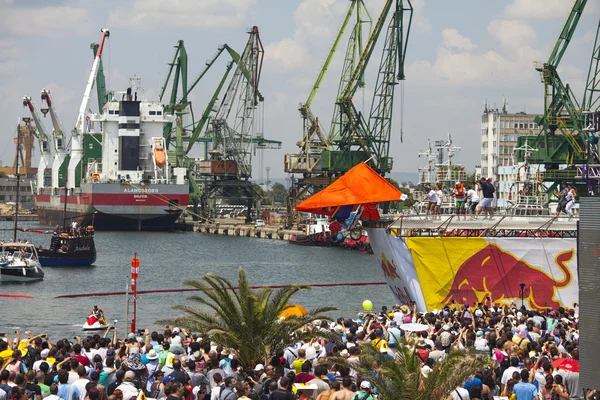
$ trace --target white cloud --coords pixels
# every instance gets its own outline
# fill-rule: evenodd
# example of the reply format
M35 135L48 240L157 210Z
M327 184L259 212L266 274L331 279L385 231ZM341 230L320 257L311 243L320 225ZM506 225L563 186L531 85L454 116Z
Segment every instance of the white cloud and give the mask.
M476 47L472 42L470 38L462 36L456 29L444 29L442 32L442 37L444 41L444 45L448 48L455 48L461 50L470 50Z
M301 42L293 38L284 38L282 40L268 44L265 48L265 61L269 66L269 68L277 67L283 70L290 70L302 66L307 57L307 49Z
M516 20L495 19L490 22L487 27L488 32L497 40L499 41L500 45L506 48L519 48L533 43L536 37L536 32L530 25L522 21Z
M19 63L18 61L22 55L22 50L17 47L13 40L5 39L0 39L0 75L4 74L8 74L14 72L18 67Z
M426 16L426 12L424 11L426 4L426 0L414 0L410 3L412 3L414 11L413 16L413 26L419 30L423 32L430 32L432 28L431 24Z
M535 72L532 64L534 60L544 59L544 54L530 46L536 36L535 30L526 23L516 20L499 20L492 20L488 26L488 33L502 46L497 50L490 50L479 52L472 51L477 47L470 38L464 37L454 29L446 29L442 31L442 46L436 51L436 57L434 61L418 60L408 66L407 73L408 79L417 81L421 85L428 86L433 85L456 86L476 88L481 87L503 87L507 81L513 84L526 84L535 80Z
M511 4L507 6L505 11L507 16L519 18L538 19L550 19L563 17L567 16L572 6L573 1L559 0L514 0Z
M82 8L66 6L56 7L14 8L10 8L11 2L5 2L0 9L0 29L5 33L27 36L58 37L75 32L81 33L82 30L90 29L92 25L89 11Z
M174 0L170 1L158 0L134 0L121 8L114 11L109 18L110 25L134 30L154 30L158 27L164 28L171 27L183 28L200 30L223 29L240 26L246 19L256 0Z

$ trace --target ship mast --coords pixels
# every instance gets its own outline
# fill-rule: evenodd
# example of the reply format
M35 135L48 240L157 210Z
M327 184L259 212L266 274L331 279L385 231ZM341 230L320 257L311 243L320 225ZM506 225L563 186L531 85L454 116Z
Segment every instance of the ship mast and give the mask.
M13 242L17 242L17 230L19 207L20 186L19 159L21 143L21 129L20 124L17 128L17 132L16 163L15 167L16 183L16 190L15 213L14 221L13 238ZM27 126L29 125L30 119L29 117L24 117L23 119Z

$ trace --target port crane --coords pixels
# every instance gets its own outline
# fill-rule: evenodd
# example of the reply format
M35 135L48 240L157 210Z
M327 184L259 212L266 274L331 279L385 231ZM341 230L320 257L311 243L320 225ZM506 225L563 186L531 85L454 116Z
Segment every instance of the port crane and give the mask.
M543 179L554 183L550 190L562 181L585 180L589 192L597 192L596 184L590 181L590 173L600 179L600 159L598 151L598 118L600 90L600 21L597 30L591 57L585 90L580 103L570 86L562 81L557 70L573 37L580 19L586 7L587 0L576 0L562 29L558 39L547 61L543 63L537 62L533 64L539 73L544 87L544 116L536 117L535 121L542 129L535 138L522 136L518 140L517 148L533 147L537 150L527 154L528 162L534 164L544 164L546 170L543 174ZM524 151L518 151L518 162L523 162L526 155ZM565 170L558 170L561 163L571 167Z
M256 199L257 194L247 188L252 186L248 180L251 176L251 157L256 150L281 148L281 142L267 139L261 133L253 130L255 126L253 117L257 106L264 100L256 84L248 86L250 81L258 83L262 62L262 47L257 26L247 31L251 36L246 47L241 55L226 44L219 46L215 54L207 60L203 69L192 82L188 84L188 55L182 40L177 42L168 73L159 93L159 99L165 106L165 114L174 115L174 123L165 125L163 135L168 146L175 149L168 150L169 157L174 157L177 161L177 165L188 169L188 180L190 184L190 197L196 215L202 198L202 213L207 216L212 215L214 208L214 200L219 197L246 201L250 198ZM194 119L194 112L188 97L222 55L228 55L230 59L227 64L214 92L198 120ZM193 160L189 154L196 143L204 143L203 159ZM192 124L184 125L184 114L191 114ZM221 97L221 103L217 105Z
M67 152L64 130L56 113L53 101L49 90L45 89L42 89L41 94L42 106L41 110L44 115L50 114L53 127L53 147L54 159L52 165L52 174L51 183L53 194L57 192L59 188L65 186L66 174L70 158Z
M67 185L68 189L72 190L80 185L81 179L81 164L83 152L82 136L86 131L86 115L92 92L96 80L105 41L110 35L109 29L102 29L99 43L92 67L80 106L75 126L72 130L71 143L71 156L69 161L67 177Z
M39 195L45 185L45 171L50 165L52 160L52 156L48 138L43 125L40 119L39 115L32 102L31 97L25 96L23 99L23 106L28 108L35 123L36 129L32 131L38 140L40 152L40 160L38 165L36 187L36 191ZM45 116L44 109L42 111Z
M298 108L303 122L303 139L297 143L300 152L284 154L284 171L291 174L302 174L302 177L295 182L290 189L286 200L287 216L287 225L292 227L298 216L295 207L298 203L317 191L332 183L335 177L322 170L322 152L334 150L332 138L339 129L336 116L339 111L339 103L334 104L334 110L329 133L323 128L318 117L312 112L312 103L315 99L329 69L346 31L351 26L350 33L346 46L346 50L336 98L340 96L345 87L352 72L364 48L364 42L367 35L362 34L365 28L369 30L372 23L372 19L363 0L351 0L341 26L338 32L308 96L306 101L300 104ZM364 86L364 81L360 83Z
M328 184L360 162L366 161L378 172L383 175L392 170L392 160L389 155L395 86L405 79L404 63L413 10L410 0L387 0L370 34L366 44L356 61L347 54L357 54L347 50L346 60L353 60L347 64L349 68L344 68L331 129L327 142L329 148L320 149L320 174L316 177L321 179L323 186ZM369 114L367 119L355 106L353 99L358 89L364 86L365 72L387 21L387 25L382 54ZM298 189L292 188L287 204L288 214L288 227L295 223L294 206L315 189L309 185L301 185ZM356 38L350 37L349 48L355 45Z

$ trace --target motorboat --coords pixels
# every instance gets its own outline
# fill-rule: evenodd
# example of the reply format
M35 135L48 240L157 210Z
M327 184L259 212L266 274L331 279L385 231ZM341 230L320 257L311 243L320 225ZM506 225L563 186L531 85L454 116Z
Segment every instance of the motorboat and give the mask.
M86 321L81 328L86 331L99 330L106 330L109 326L106 320L102 311L95 308L93 312L91 312Z
M43 280L44 273L38 257L37 251L34 245L27 243L10 242L0 244L0 281L5 282L25 282Z

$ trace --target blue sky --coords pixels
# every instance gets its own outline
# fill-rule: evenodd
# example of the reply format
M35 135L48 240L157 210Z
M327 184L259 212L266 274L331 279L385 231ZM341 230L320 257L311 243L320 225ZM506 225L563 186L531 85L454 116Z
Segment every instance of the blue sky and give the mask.
M16 120L27 113L20 103L24 95L30 95L38 108L40 89L50 88L59 115L66 130L73 128L92 60L89 44L98 40L100 28L109 27L112 32L103 58L110 89L124 90L131 75L141 76L148 99L155 99L166 75L174 44L183 38L189 56L190 80L198 73L220 44L226 43L240 52L247 39L246 28L258 25L265 48L265 59L260 89L265 97L265 137L283 141L282 150L265 151L262 165L271 166L271 177L283 178L283 153L294 152L302 134L302 121L297 110L298 103L305 101L349 4L347 0L160 0L102 1L0 0L0 159L5 164L15 157L12 142ZM484 100L499 107L504 94L512 111L541 112L543 88L531 62L546 60L570 9L572 0L414 0L415 14L407 52L404 115L404 144L399 141L400 108L397 100L391 149L395 171L413 172L424 162L416 156L432 140L444 139L451 132L456 145L463 148L457 159L471 170L479 161L480 123ZM598 3L590 1L559 70L564 81L569 82L581 99L600 12ZM344 49L338 52L311 109L329 127ZM215 87L219 71L203 81L192 96L195 113L199 114ZM379 59L374 57L367 74L367 89L355 97L356 105L369 104ZM365 0L371 14L375 19L382 8L383 0ZM259 177L258 162L255 158L254 176Z

